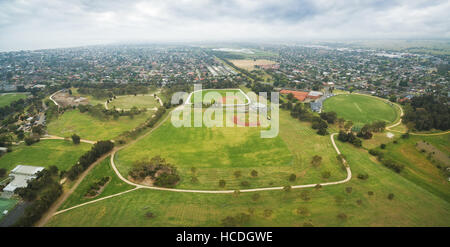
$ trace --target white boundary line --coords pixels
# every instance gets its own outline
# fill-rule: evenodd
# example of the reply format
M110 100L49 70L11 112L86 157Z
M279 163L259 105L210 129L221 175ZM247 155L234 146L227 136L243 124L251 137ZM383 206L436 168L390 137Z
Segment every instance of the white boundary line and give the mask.
M247 94L246 94L239 88L228 88L226 89L204 89L198 90L191 92L185 102L185 105L192 105L195 103L190 103L191 96L196 92L205 91L225 90L236 90L242 93L246 98L248 102L249 103L241 104L222 104L220 105L225 107L232 106L246 106L250 104L251 103L251 99L249 98Z

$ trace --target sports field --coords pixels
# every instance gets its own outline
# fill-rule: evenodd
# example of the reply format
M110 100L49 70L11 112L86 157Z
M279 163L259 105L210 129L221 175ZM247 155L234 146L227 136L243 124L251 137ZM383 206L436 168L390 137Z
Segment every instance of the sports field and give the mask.
M4 217L3 212L6 210L11 210L17 203L17 201L13 199L10 199L0 198L0 220Z
M160 106L159 102L157 100L153 95L154 94L147 94L145 95L133 95L117 96L112 102L108 103L108 108L112 108L114 107L118 109L122 109L126 110L130 109L135 106L140 109L145 108L149 109L150 108L154 108Z
M6 106L10 104L12 102L21 99L25 99L27 96L27 94L23 93L6 93L4 94L0 94L0 107Z
M49 134L64 137L69 137L73 134L77 134L83 139L96 141L97 140L106 140L115 138L125 131L131 130L147 120L153 113L150 111L136 115L132 118L125 116L120 117L116 120L112 119L106 120L102 120L89 115L88 113L80 113L78 109L67 111L57 119L51 121L47 127Z
M318 136L310 127L308 123L303 123L290 117L288 112L282 111L280 123L280 135L275 138L260 138L261 127L218 127L214 128L174 127L169 120L150 135L130 146L118 152L115 157L117 166L122 175L127 176L134 163L143 160L148 160L154 156L159 155L177 167L181 177L181 181L176 188L194 188L216 190L224 189L218 185L220 179L226 180L226 189L238 189L314 183L339 180L345 178L345 172L341 168L336 159L336 154L332 147L328 136ZM313 155L322 155L322 164L316 168L311 165ZM325 171L331 171L331 177L327 179L322 179L321 174ZM294 182L288 179L291 174L295 174L297 178ZM258 172L257 176L251 176L252 169ZM244 186L240 184L246 180L250 185ZM192 177L196 177L198 181L192 183ZM241 172L241 176L235 176L236 171ZM190 169L195 168L195 173Z
M235 60L230 60L234 65L240 68L248 70L252 70L255 69L255 65L267 65L276 64L277 62L265 59L255 59L257 60L251 59L237 59Z
M197 100L201 103L202 102L209 103L213 100L218 103L227 104L244 104L249 103L249 101L242 91L238 89L226 89L222 90L212 89L203 89L205 90L193 92L189 99L189 103L198 103Z
M30 146L27 146L23 143L18 146L13 146L13 151L0 157L0 168L5 168L9 171L18 165L27 165L47 167L53 165L57 166L61 170L65 170L75 164L79 157L91 148L91 144L81 143L76 145L71 142L73 141L63 140L42 140Z
M355 94L344 94L328 98L323 103L323 112L332 111L337 113L338 117L353 121L354 125L362 127L365 124L381 120L390 123L394 122L398 117L397 109L392 105L390 105L383 100L368 96Z

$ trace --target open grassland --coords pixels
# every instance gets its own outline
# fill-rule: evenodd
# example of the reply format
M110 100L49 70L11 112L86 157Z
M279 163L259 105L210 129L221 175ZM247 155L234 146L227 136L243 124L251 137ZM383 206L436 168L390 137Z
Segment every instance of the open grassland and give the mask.
M106 140L115 138L125 131L131 130L147 120L153 113L152 111L142 113L131 118L127 116L123 116L116 120L112 119L104 120L99 119L92 116L87 113L80 113L78 109L67 111L56 119L52 120L47 127L49 134L64 137L69 137L73 134L78 134L82 139L93 140Z
M251 59L237 59L233 60L228 60L236 66L240 68L245 69L250 71L254 69L255 69L255 65L265 65L276 64L277 62L265 59L255 59L257 60Z
M351 94L344 94L331 97L324 101L323 106L323 111L326 112L333 111L337 113L338 117L353 121L354 125L361 127L365 124L380 120L391 123L397 120L399 116L397 109L380 99L363 95Z
M61 205L60 210L67 208L86 202L97 199L114 194L134 188L134 186L125 183L118 178L114 172L110 165L110 158L108 157L95 167L93 169L84 179L81 183L66 201ZM96 197L90 198L84 197L89 190L90 186L94 183L98 181L104 177L110 177L111 179L108 183L104 188L101 194L97 195Z
M310 127L308 123L304 123L290 117L288 111L281 111L280 135L274 138L260 138L261 127L234 127L194 128L184 127L176 128L168 121L150 135L132 145L118 152L115 157L117 166L122 175L126 176L136 162L149 160L154 156L159 155L177 167L181 177L181 181L176 188L219 189L218 182L222 179L226 181L225 189L238 189L314 183L341 180L346 175L339 164L328 136L318 136ZM317 168L310 165L313 155L321 155L322 162ZM320 174L328 170L332 176L327 179L323 179ZM294 181L287 180L292 173L298 178ZM250 175L252 170L256 170L259 174L255 177ZM235 177L235 171L241 171L241 176ZM246 186L240 185L244 180L250 184ZM196 177L199 182L191 182L192 177ZM195 167L195 171L190 170Z
M190 98L190 103L203 103L201 102L210 103L212 99L216 102L220 102L224 104L243 104L248 103L248 99L246 97L240 90L236 89L214 90L206 89L201 90L203 91L197 91L192 94Z
M135 106L140 109L145 108L154 108L160 106L159 103L155 97L151 94L139 95L139 94L135 96L136 95L117 96L113 101L108 104L108 109L113 107L126 110L130 109Z
M424 141L432 147L437 149L442 152L442 154L449 156L450 154L450 149L448 145L450 142L450 134L446 135L434 136L411 136L407 139L398 139L396 143L391 143L387 144L386 149L377 148L384 153L385 158L393 160L405 166L404 170L400 174L401 176L418 185L446 201L450 203L450 184L446 175L436 166L439 165L444 167L449 165L445 164L433 155L429 150L421 152L421 148L415 145L416 143Z
M323 226L450 226L450 203L372 160L365 150L357 149L349 144L337 143L340 150L345 154L354 174L352 180L346 184L324 187L320 189L307 189L293 190L289 192L279 191L273 191L253 193L241 193L238 197L231 194L208 194L182 193L141 189L119 196L71 210L53 217L47 226L222 226L221 220L227 216L233 216L239 213L246 213L250 215L250 220L242 226L302 226L306 225ZM358 173L366 173L370 175L366 181L355 178ZM386 197L390 193L394 193L395 197L391 201ZM145 216L149 212L154 214L153 219ZM259 194L259 198L254 199L253 194ZM351 192L346 192L348 187L352 188ZM369 191L374 193L369 195Z
M21 99L25 99L27 96L27 94L23 93L6 93L4 94L0 94L0 107L6 106L13 102L14 101Z
M41 140L41 141L30 146L27 146L23 143L18 146L13 146L13 151L0 157L0 168L5 168L9 171L18 165L27 165L47 167L53 165L57 166L59 170L66 170L76 163L79 157L91 148L91 144L81 143L76 145L71 142L73 141L63 140Z

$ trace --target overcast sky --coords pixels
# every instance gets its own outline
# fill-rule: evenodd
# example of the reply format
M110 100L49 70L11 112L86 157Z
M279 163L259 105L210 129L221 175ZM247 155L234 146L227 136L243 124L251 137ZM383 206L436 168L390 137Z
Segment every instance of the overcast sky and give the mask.
M450 0L369 0L365 1L349 0L179 0L151 0L147 1L129 0L27 0L0 0L0 51L65 47L122 42L156 42L167 41L176 42L211 41L290 41L345 39L450 39Z

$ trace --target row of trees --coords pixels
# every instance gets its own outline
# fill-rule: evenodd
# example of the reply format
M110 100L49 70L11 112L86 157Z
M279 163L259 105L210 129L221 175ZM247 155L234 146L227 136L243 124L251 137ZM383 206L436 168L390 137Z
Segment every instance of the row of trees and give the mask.
M97 84L87 83L76 83L72 86L78 87L78 92L82 94L92 95L95 98L102 99L107 98L111 98L115 95L127 95L140 94L144 94L148 93L149 89L147 85L131 84L102 83Z
M342 130L339 132L338 139L339 140L343 142L348 142L352 144L357 147L361 147L362 146L362 142L361 139L357 138L353 133L354 132L346 132Z
M407 125L410 128L416 129L420 131L433 129L446 130L450 129L450 107L447 102L448 102L448 97L441 97L437 95L423 95L419 96L416 96L411 99L410 103L405 106L405 114L403 120Z
M37 174L37 178L29 182L26 188L20 188L16 189L16 193L20 196L27 201L32 201L31 205L26 208L24 213L14 225L15 226L31 226L37 222L53 203L62 193L62 187L57 180L58 178L58 170L56 166L53 166L48 169L44 169L44 170Z
M100 141L94 144L90 151L89 151L79 158L78 162L69 169L66 174L67 176L70 180L74 180L85 170L93 163L99 158L113 149L114 145L112 142L108 140L109 141Z

